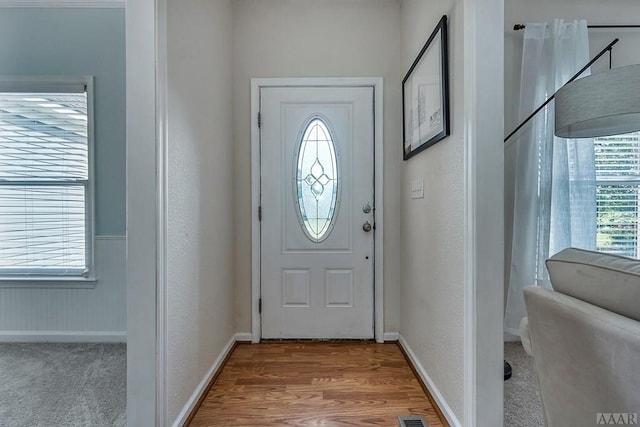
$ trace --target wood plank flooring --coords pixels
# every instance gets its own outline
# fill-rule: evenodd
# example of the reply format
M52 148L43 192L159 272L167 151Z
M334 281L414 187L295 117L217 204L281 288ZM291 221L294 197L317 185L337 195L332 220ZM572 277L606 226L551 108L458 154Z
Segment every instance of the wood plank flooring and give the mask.
M274 342L257 344L239 344L232 353L189 426L262 426L398 426L397 415L423 414L431 427L444 426L398 346L392 343L380 344L365 342Z

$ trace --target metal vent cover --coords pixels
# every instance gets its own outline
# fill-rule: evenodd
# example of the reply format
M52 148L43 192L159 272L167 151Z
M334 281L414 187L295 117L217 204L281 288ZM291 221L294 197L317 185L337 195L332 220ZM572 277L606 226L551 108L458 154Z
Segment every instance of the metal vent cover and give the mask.
M419 415L403 415L398 417L399 422L401 427L428 427L428 424L424 417Z

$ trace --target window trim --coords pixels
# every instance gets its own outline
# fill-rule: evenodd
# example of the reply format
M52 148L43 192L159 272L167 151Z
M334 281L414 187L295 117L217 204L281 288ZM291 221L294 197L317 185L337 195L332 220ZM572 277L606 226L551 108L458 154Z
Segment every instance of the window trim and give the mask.
M97 279L95 272L95 120L94 97L94 76L48 76L0 76L0 92L35 92L82 93L77 89L82 89L87 95L87 112L88 176L85 197L85 249L86 271L79 275L62 274L58 275L22 274L0 274L0 288L21 287L70 288L93 288Z

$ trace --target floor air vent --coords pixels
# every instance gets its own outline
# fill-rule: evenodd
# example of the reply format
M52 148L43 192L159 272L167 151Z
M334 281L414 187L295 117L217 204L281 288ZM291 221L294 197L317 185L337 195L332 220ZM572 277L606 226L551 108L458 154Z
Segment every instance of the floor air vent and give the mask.
M398 417L400 423L400 427L428 427L428 423L423 416L415 415L403 415Z

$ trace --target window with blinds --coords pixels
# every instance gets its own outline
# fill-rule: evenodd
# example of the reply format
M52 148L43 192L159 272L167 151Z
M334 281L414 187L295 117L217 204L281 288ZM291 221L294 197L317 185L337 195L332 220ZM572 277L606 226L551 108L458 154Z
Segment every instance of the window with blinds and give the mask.
M597 227L597 250L630 257L640 258L638 247L639 229L638 225L640 202L639 194L640 186L640 132L635 133L598 138L594 140L595 148L596 181Z
M92 264L92 232L91 142L90 131L92 119L89 98L90 81L30 82L0 82L0 277L52 277L71 276L83 278L90 277Z

